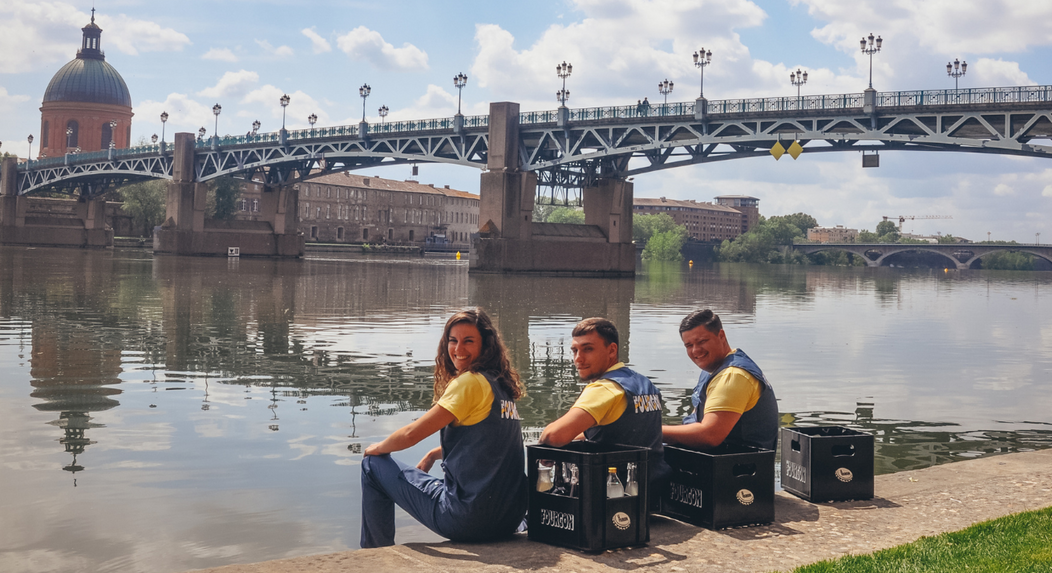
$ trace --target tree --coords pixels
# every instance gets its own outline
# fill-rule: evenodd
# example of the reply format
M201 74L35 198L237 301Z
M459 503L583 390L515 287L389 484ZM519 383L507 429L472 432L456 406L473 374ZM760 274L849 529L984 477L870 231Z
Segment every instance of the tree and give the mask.
M118 189L122 203L121 210L131 215L133 226L142 229L142 236L148 236L152 235L153 228L163 223L166 214L167 184L165 180L151 180L143 182L127 185Z
M659 232L651 236L647 242L642 254L643 259L650 260L682 261L681 249L687 237L687 232L685 226L677 226L671 230Z
M818 226L817 220L813 217L805 213L800 212L794 214L782 216L773 216L768 219L768 221L777 220L782 220L796 227L806 235L807 230Z
M868 243L877 243L879 240L879 235L873 232L866 230L861 230L856 238L856 242L865 244Z
M673 218L669 215L664 213L649 215L637 215L633 216L633 240L638 244L647 244L652 236L656 234L671 231L678 227Z
M226 177L222 177L213 181L210 187L208 206L207 210L210 217L217 219L233 219L237 211L237 203L241 193L241 182L232 178Z
M724 241L716 252L719 260L727 262L744 262L790 264L802 264L808 262L806 257L790 248L796 239L804 237L805 233L798 225L816 225L815 218L803 213L798 213L793 215L772 217L768 219L762 217L755 228L739 236L732 241Z
M898 235L898 229L896 225L893 221L887 220L883 220L877 224L876 229L876 234L879 236L884 236L893 233Z
M569 207L557 207L551 212L547 218L547 222L553 223L574 224L585 224L585 215L583 210Z

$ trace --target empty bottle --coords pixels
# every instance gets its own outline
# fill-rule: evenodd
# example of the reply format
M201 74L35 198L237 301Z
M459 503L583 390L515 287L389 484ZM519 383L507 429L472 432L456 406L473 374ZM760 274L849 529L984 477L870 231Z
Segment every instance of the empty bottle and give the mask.
M627 463L627 469L626 480L624 490L626 496L638 496L638 485L636 473L636 463Z
M616 498L625 496L625 491L617 475L617 472L615 467L608 468L607 491L607 498Z

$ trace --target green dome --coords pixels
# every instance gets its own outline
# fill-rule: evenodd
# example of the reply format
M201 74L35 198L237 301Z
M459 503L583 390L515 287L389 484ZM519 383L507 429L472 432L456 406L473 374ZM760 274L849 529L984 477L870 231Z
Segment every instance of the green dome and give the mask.
M80 102L109 104L132 107L130 92L125 82L116 69L102 59L78 57L65 65L54 75L45 92L43 102Z

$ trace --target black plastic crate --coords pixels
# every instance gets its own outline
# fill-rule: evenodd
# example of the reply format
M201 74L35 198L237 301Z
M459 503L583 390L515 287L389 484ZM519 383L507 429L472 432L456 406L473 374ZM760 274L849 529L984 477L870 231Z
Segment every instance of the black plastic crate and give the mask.
M531 540L589 551L599 551L620 547L642 545L649 541L647 470L648 448L576 441L560 448L537 445L527 447L527 463L530 488L529 498L528 535ZM607 484L608 468L616 466L619 479L625 485L628 464L635 464L638 495L607 499ZM537 491L538 464L542 459L557 463L556 487L545 492ZM577 484L563 482L561 478L562 469L571 467L564 464L573 464L577 469Z
M816 502L872 499L874 487L874 437L870 434L839 426L781 428L781 482L783 489L806 500Z
M743 445L724 444L716 448L701 450L665 445L665 459L673 469L672 477L662 493L660 513L696 525L716 530L730 527L771 523L774 519L774 451Z

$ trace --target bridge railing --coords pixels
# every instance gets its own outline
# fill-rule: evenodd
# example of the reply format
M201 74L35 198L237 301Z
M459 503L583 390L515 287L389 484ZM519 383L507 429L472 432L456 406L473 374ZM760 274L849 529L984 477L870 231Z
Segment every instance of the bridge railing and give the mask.
M1052 101L1052 86L1016 86L1003 88L975 88L887 92L878 93L877 100L878 107L945 105L1008 103L1045 102Z

